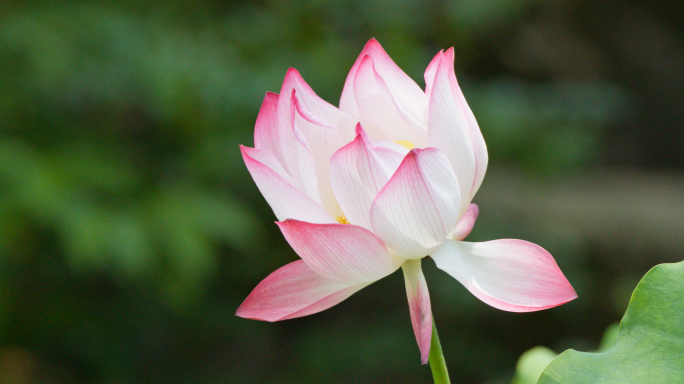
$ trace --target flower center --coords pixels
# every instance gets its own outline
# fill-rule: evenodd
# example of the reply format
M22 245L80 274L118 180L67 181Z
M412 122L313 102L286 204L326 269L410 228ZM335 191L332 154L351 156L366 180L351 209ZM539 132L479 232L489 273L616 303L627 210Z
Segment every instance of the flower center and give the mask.
M413 142L400 140L401 141L395 141L393 142L403 146L408 149L411 150L415 148L415 145L412 143Z
M341 224L350 224L350 223L344 214L340 215L342 216L335 216L334 218Z

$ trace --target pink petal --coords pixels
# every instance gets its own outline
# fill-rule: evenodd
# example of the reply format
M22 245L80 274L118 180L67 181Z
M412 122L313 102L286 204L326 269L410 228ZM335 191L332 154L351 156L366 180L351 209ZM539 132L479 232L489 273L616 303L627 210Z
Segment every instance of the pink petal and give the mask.
M475 174L475 160L470 140L470 132L465 116L454 100L449 82L449 70L442 55L433 84L428 113L428 144L442 150L450 160L458 180L462 200L459 214L465 212L470 202L471 191Z
M270 152L281 164L286 164L283 155L279 138L277 105L278 103L279 95L271 92L267 92L262 103L256 122L255 127L254 138L255 148L259 150Z
M408 153L396 172L377 196L372 204L370 212L370 220L373 230L397 256L408 259L424 257L433 251L445 240L446 236L456 223L460 201L458 183L447 158L437 148L428 148L423 150L414 149Z
M426 96L417 84L398 67L375 39L371 39L366 45L355 62L346 79L340 102L340 110L360 117L359 100L355 98L354 85L357 71L363 59L367 55L371 58L379 75L384 81L391 92L398 99L400 104L418 110L422 110L426 104Z
M237 310L236 315L244 318L268 321L277 321L305 316L325 310L341 302L356 292L368 285L364 283L350 285L329 280L322 277L310 269L303 260L298 260L282 267L269 275L254 289Z
M408 151L405 147L391 142L371 140L366 134L362 127L358 123L356 139L339 150L332 157L330 164L332 188L343 212L351 223L371 230L369 214L373 200L399 166Z
M420 147L424 146L425 140L421 137L409 126L395 107L391 93L383 80L377 73L374 67L374 63L370 56L365 56L362 60L356 71L354 83L354 93L361 118L369 121L377 125L382 129L388 140L392 141L405 140L410 141Z
M473 228L479 212L479 207L475 204L470 204L468 208L458 221L447 237L450 239L459 241L465 239L469 235Z
M315 182L310 182L304 186L310 196L313 192L319 197L324 208L333 216L340 216L342 212L333 192L330 179L330 160L332 156L343 144L338 132L301 104L296 93L293 89L292 96L292 122L297 140L303 146L300 150L300 162L303 162L302 157L306 156L307 163L311 162L312 168L306 168L315 172ZM315 192L309 189L315 186Z
M421 354L421 364L427 364L429 356L432 328L432 317L430 300L426 282L421 267L421 259L417 260L407 260L402 266L409 305L411 321Z
M266 92L265 96L260 109L256 122L254 136L255 148L268 151L275 155L278 158L281 154L280 146L278 140L278 122L277 107L279 95L271 92Z
M488 154L485 142L474 115L468 105L456 79L454 71L454 50L453 47L444 52L444 62L447 66L449 70L449 82L455 102L460 108L465 116L469 128L470 136L470 140L475 159L475 176L471 190L470 201L473 198L481 185L485 175L488 162Z
M287 220L277 223L289 244L306 263L314 271L327 279L347 284L370 283L388 275L398 269L402 261L391 256L380 239L371 232L359 226L339 224L315 224L294 220Z
M484 302L496 308L513 312L527 312L545 309L560 305L576 298L576 293L559 268L551 255L538 245L521 240L503 239L479 243L473 243L448 240L438 249L430 255L434 259L437 266L455 278L477 297Z
M273 210L278 220L285 220L289 218L304 220L315 223L335 223L335 219L310 197L289 182L275 171L251 156L260 151L241 146L241 150L244 161L258 188Z

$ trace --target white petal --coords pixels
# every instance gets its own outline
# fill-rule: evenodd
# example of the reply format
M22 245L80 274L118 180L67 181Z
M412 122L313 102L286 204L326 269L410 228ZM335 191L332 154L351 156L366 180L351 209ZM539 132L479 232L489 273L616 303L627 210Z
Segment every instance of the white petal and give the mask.
M366 45L355 62L346 79L340 102L340 109L345 112L359 116L358 101L355 97L354 84L357 71L362 61L367 54L375 64L377 72L387 85L391 92L407 108L414 108L418 110L424 109L427 101L426 96L417 84L396 65L389 56L375 39L371 39Z
M295 90L301 103L310 111L329 126L335 127L344 114L335 107L318 97L301 76L297 70L290 68L286 75L281 88L277 109L278 117L278 139L283 156L283 165L287 171L298 179L299 167L298 160L300 151L294 132L292 122L292 100L291 95Z
M370 220L373 230L397 256L408 259L424 257L436 249L446 238L447 234L455 224L458 217L458 210L460 206L460 198L457 180L445 155L435 148L414 149L408 153L396 172L377 196L371 207Z
M337 131L315 115L299 102L297 92L292 92L292 111L293 125L296 137L301 146L300 152L302 157L308 159L309 153L314 166L318 189L317 193L324 208L333 216L340 216L342 212L334 195L330 179L330 160L332 156L342 145L342 141Z
M319 205L323 206L321 199L314 157L303 133L300 131L296 125L293 130L296 141L297 147L299 179L302 186L302 190Z
M417 147L425 147L425 140L422 138L409 126L395 107L385 83L375 70L373 61L370 56L365 56L357 69L354 84L354 93L361 118L369 121L375 124L381 128L388 139L392 141L405 140L413 142Z
M442 57L439 64L433 84L428 113L428 144L442 150L450 160L458 180L462 200L459 214L465 212L470 202L471 190L473 185L475 173L475 159L470 141L470 136L468 124L462 111L455 103L449 82L449 71Z
M454 50L453 47L445 51L444 61L449 70L449 80L455 102L462 110L468 124L470 135L470 140L475 159L475 175L470 197L471 201L481 185L485 175L488 163L488 154L486 145L480 129L472 112L466 101L464 96L458 84L454 71Z
M253 149L241 146L243 158L248 169L260 191L271 207L279 220L284 220L291 218L305 221L313 223L336 223L335 219L318 204L312 199L299 189L288 182L276 172L249 155Z
M391 142L371 140L366 134L359 123L355 140L338 150L332 158L330 163L332 187L343 211L350 223L361 226L367 229L371 230L369 214L371 205L377 194L387 182L397 169L408 151L405 147Z
M521 240L503 239L488 242L474 243L448 240L438 249L430 255L434 259L437 266L458 280L479 299L496 308L514 312L524 312L535 311L560 305L574 299L577 295L549 253L538 245Z

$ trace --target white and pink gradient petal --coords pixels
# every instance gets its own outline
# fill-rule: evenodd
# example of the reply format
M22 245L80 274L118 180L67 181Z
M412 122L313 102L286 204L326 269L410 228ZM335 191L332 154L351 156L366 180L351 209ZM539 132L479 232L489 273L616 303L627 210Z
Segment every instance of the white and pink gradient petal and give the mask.
M324 278L346 284L370 283L385 277L398 269L403 261L390 255L382 241L371 232L359 226L340 224L316 224L295 220L287 220L277 223L286 239L298 255L306 262L309 267Z
M459 214L462 214L467 209L470 199L475 172L475 159L470 141L469 127L463 114L456 105L450 88L448 74L449 72L442 55L437 69L431 95L428 114L428 141L429 145L440 149L447 155L458 178L462 200Z
M240 317L271 322L305 316L325 310L341 302L356 292L368 285L368 283L352 284L345 284L329 280L324 278L309 268L302 259L283 266L266 277L249 295L236 311L236 315Z
M358 116L361 116L359 109L358 101L355 97L354 85L357 71L366 54L374 61L376 71L383 80L395 98L405 109L414 111L417 114L422 111L427 102L427 98L421 88L407 75L396 65L382 47L377 40L371 39L365 46L355 62L346 79L340 102L340 109L344 112Z
M411 141L421 148L427 141L417 134L411 126L410 127L395 107L391 92L380 75L376 72L372 58L366 54L361 61L356 71L353 86L355 98L360 118L370 121L381 128L388 139L392 141L402 140Z
M395 173L379 193L371 205L370 222L374 233L381 238L394 255L406 259L416 259L426 256L436 249L444 240L457 221L461 202L459 193L458 182L446 156L436 148L414 149L408 153Z
M276 173L287 182L298 189L303 190L301 181L294 178L284 169L280 161L270 152L266 150L262 150L255 148L246 147L241 145L240 148L244 152L251 158L267 167Z
M410 313L411 321L421 354L421 364L428 364L432 331L432 316L430 299L426 281L421 268L421 260L407 260L402 266Z
M384 186L397 169L408 151L405 147L395 143L370 139L359 122L356 128L357 136L353 141L340 149L333 155L330 164L332 187L342 210L350 223L371 230L369 214L371 205L377 194Z
M394 115L394 110L411 131L407 131L402 123L401 130L397 130L397 124L387 124L391 133L397 132L404 139L415 143L419 147L425 147L427 142L427 132L426 119L427 99L423 92L417 93L418 99L412 99L408 97L401 87L394 83L391 76L387 81L379 74L371 56L365 56L357 70L355 82L355 94L361 117L377 117L377 112L365 106L364 102L360 100L359 95L366 93L370 90L374 93L379 92L385 101L385 106ZM360 92L356 89L365 87L369 89L364 92Z
M275 171L251 156L255 154L254 149L241 146L241 150L244 161L252 177L260 191L273 210L278 220L285 220L289 218L307 221L313 223L336 223L336 220L315 201L298 188L293 185Z
M463 284L471 293L487 304L502 310L514 312L530 312L554 307L575 299L577 295L549 253L538 245L523 240L504 239L485 242L474 243L448 240L438 249L430 255L435 260L436 266L446 272Z
M463 214L456 224L456 225L447 236L448 239L460 241L464 239L469 235L473 228L479 213L479 207L475 204L470 204L467 209Z
M485 175L488 163L488 151L483 136L472 111L468 105L457 81L454 70L454 48L450 47L444 54L444 61L449 71L449 82L455 102L465 116L468 126L470 134L470 141L475 159L475 175L471 191L470 200L472 200L481 185Z
M300 146L300 161L304 159L312 162L311 167L303 168L300 163L303 180L306 171L310 176L312 170L316 181L309 181L305 186L309 195L316 194L324 208L333 216L341 216L342 212L333 192L330 179L330 160L333 155L344 144L336 129L331 126L310 111L299 101L298 94L293 90L291 95L292 123L296 138ZM316 191L310 190L315 187ZM312 178L308 175L307 179Z

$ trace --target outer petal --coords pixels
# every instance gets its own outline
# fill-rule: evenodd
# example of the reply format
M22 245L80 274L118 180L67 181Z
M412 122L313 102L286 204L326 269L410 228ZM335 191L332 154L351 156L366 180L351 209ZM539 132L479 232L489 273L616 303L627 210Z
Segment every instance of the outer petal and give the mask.
M332 216L338 216L342 214L332 189L330 178L330 160L332 156L343 144L338 132L300 103L297 95L293 89L292 96L292 122L295 132L295 136L304 151L301 155L305 155L311 160L315 174L316 182L308 184L317 188L315 194L320 197L323 206ZM310 195L315 192L307 190Z
M470 201L474 197L480 186L484 178L488 162L488 154L485 142L474 115L468 105L456 79L454 71L454 50L453 47L444 52L444 61L449 70L449 81L453 96L456 103L462 111L468 124L470 135L470 139L475 159L475 175L473 185L471 190Z
M286 220L278 224L287 241L312 270L324 277L331 280L346 284L370 283L388 275L398 269L402 261L391 256L380 239L368 230L354 225L334 224L313 224L306 222L294 220Z
M450 160L458 179L462 199L460 213L464 213L470 202L470 197L475 175L475 159L470 140L470 134L468 124L465 116L454 100L449 81L449 71L442 54L432 88L428 113L428 144L442 150Z
M421 364L427 364L429 356L432 328L432 317L430 300L426 282L421 269L421 260L407 260L402 266L410 311L411 320L414 331L421 353Z
M355 62L347 77L340 101L340 109L345 112L355 115L360 116L358 101L355 97L354 84L357 71L364 57L368 55L373 61L378 74L384 81L391 92L402 106L415 111L422 111L425 107L427 100L425 95L418 85L395 64L389 56L375 39L371 39L366 45Z
M437 266L458 280L479 299L496 308L513 312L530 312L554 307L575 299L577 295L549 253L538 245L521 240L504 239L480 243L471 243L448 240L436 251L431 254Z
M445 155L435 148L414 149L408 153L398 169L373 202L370 211L370 220L373 232L379 236L393 253L400 257L408 259L421 258L431 253L445 240L446 236L456 223L460 202L458 182Z
M376 196L399 166L408 151L405 147L391 142L370 140L359 123L356 129L357 135L355 140L343 147L335 153L330 163L332 188L343 211L350 223L358 225L371 230L369 214L371 205Z
M447 236L450 239L459 241L465 239L469 235L472 230L476 220L479 212L479 207L475 204L470 204L468 208L458 221L455 226Z
M242 155L246 165L259 189L273 210L276 216L280 220L284 220L290 218L308 221L314 223L333 223L337 221L312 199L281 176L275 171L253 157L254 149L241 146Z
M366 283L356 284L344 284L326 279L322 277L310 269L303 260L298 260L278 269L261 282L250 294L237 310L236 315L245 318L268 321L277 321L310 315L327 309L339 303L369 284Z
M408 140L420 147L424 146L425 140L410 127L395 107L391 92L381 76L377 73L374 67L374 63L370 56L365 56L361 61L357 69L353 85L355 98L360 117L369 121L380 127L389 140Z

